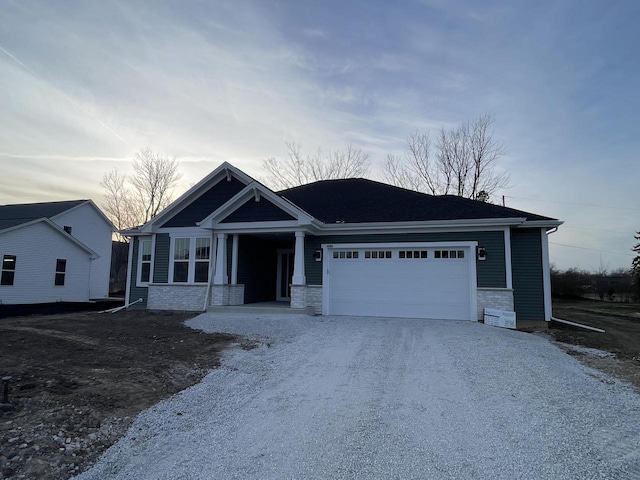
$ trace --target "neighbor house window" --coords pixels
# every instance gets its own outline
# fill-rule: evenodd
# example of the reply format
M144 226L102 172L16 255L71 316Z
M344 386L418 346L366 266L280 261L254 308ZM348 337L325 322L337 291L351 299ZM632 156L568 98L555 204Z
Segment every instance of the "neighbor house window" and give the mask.
M7 286L13 285L14 281L16 266L16 255L4 255L3 257L0 281L0 285Z
M66 259L57 259L56 262L55 285L56 286L64 286L65 282L66 266Z
M152 248L152 240L150 239L140 240L140 283L146 283L150 282L151 272Z
M188 282L189 274L190 242L191 238L176 238L174 245L174 259L173 282Z
M208 282L208 278L211 244L211 238L196 238L195 245L195 258L194 281L204 283Z

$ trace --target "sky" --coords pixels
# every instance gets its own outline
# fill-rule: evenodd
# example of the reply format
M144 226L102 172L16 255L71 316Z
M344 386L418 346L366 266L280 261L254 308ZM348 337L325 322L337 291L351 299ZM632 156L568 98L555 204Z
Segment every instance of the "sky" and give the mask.
M551 262L560 269L611 270L630 267L635 234L640 228L640 28L640 1L478 1L450 0L361 1L253 0L211 1L76 1L54 2L21 0L0 2L0 204L91 198L100 206L103 195L100 179L112 168L128 174L132 156L144 146L178 160L183 176L175 194L179 195L226 160L259 180L264 158L286 156L286 141L300 143L304 151L340 149L350 144L370 155L370 178L383 181L381 166L388 153L402 153L409 133L450 128L484 114L494 115L493 136L507 147L496 168L510 173L510 187L497 193L495 200L507 206L563 220L564 224L549 237Z

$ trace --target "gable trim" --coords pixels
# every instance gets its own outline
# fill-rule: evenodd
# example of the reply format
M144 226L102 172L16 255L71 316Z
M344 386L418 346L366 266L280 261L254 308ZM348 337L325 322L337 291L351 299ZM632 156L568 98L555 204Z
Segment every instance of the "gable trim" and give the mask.
M143 234L153 233L159 228L157 227L167 221L181 209L185 208L196 200L208 190L207 186L213 186L223 179L230 180L232 176L246 185L256 181L243 172L227 162L224 162L207 176L188 190L163 210L155 217L139 228L139 232ZM129 229L125 235L129 235L132 233Z
M309 225L317 221L310 215L305 212L291 202L279 196L263 185L255 181L253 181L247 186L219 208L197 224L202 228L228 228L231 226L236 226L239 224L221 224L222 221L242 206L248 201L258 201L262 198L264 198L286 213L290 215L297 220L286 223L292 226L301 225ZM284 222L246 222L248 227L255 223L274 224Z
M29 227L38 223L44 223L61 235L68 241L69 241L86 252L92 259L96 259L100 258L100 255L80 241L65 231L62 228L46 217L41 217L43 218L33 220L28 222L13 226L3 230L0 233L1 234L20 229Z

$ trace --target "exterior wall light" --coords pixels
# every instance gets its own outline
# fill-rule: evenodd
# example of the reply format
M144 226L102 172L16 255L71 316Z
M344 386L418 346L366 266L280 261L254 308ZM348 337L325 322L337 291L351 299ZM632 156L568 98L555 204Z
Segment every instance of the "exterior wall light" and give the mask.
M314 256L315 261L319 262L322 261L322 250L320 249L316 250L315 249Z
M485 261L487 258L486 249L483 247L478 247L477 250L477 257L478 261Z

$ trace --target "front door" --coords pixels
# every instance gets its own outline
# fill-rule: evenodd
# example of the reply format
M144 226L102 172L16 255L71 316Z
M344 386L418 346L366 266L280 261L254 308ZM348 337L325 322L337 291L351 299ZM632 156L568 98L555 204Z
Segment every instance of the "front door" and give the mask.
M290 291L294 267L294 250L278 250L277 255L277 284L276 301L290 301L291 296Z

